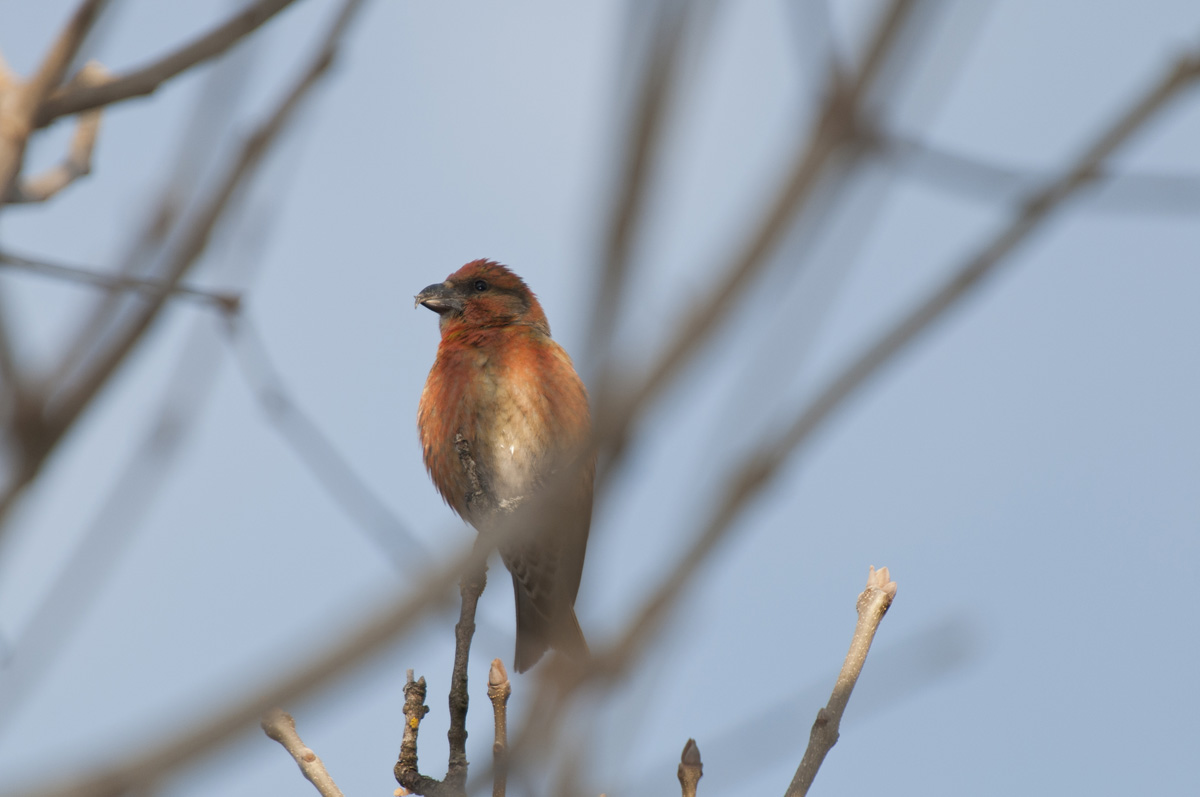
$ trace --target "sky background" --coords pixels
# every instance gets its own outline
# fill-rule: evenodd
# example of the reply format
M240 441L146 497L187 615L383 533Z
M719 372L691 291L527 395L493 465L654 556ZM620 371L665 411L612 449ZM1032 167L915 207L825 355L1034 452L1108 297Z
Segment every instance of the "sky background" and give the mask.
M997 275L888 367L781 471L701 572L638 673L582 707L566 746L590 731L582 782L590 794L673 794L679 750L694 736L706 766L699 794L783 793L848 646L868 565L888 565L900 587L813 793L850 795L881 787L917 795L1196 793L1200 640L1191 572L1200 558L1200 220L1195 206L1124 202L1119 186L1082 199L1019 249ZM13 516L0 549L0 630L10 657L0 688L9 700L24 640L45 632L31 622L75 546L99 518L118 534L102 553L115 564L96 591L75 580L67 644L22 681L20 705L0 719L0 792L120 757L287 671L410 586L426 561L443 559L473 538L435 493L421 465L414 416L439 335L433 314L412 309L412 295L478 256L510 264L538 294L554 331L588 381L587 335L632 61L624 2L421 3L373 0L359 18L327 82L318 89L191 281L246 291L246 316L289 393L405 527L391 532L398 565L322 487L266 418L213 312L178 301L61 447ZM596 509L577 615L594 647L616 635L711 510L724 478L855 353L1011 218L1002 191L965 196L872 160L850 183L832 215L790 237L715 340L648 412ZM818 3L752 0L718 4L704 36L688 45L615 344L624 373L641 373L759 214L814 113L828 45L850 62L860 53L878 2L827 2L829 42ZM1200 5L1190 0L1005 0L946 5L879 114L887 127L930 144L1022 172L1053 175L1200 37ZM302 0L225 59L105 112L92 175L44 206L6 208L0 220L0 245L15 252L105 269L117 261L170 175L200 188L300 66L334 4ZM453 614L445 612L311 700L287 707L346 795L390 794L401 731L404 670L414 667L431 685L420 758L429 775L443 772ZM124 0L103 21L87 52L118 72L145 62L227 16L226 0ZM162 786L172 795L311 794L286 752L254 728ZM0 269L0 307L30 368L51 361L94 296L92 289ZM1172 103L1115 161L1131 173L1200 174L1200 91ZM491 657L512 658L512 593L496 561L474 648L470 759L489 759L491 718L482 688ZM0 52L17 71L30 71L75 4L61 0L0 0ZM105 509L167 400L192 407L177 458L126 479L152 496L142 510ZM70 133L63 122L40 137L29 155L34 168L55 163ZM179 167L183 135L212 129L211 157ZM521 715L534 676L514 677L514 712ZM201 94L214 84L222 100L196 119Z

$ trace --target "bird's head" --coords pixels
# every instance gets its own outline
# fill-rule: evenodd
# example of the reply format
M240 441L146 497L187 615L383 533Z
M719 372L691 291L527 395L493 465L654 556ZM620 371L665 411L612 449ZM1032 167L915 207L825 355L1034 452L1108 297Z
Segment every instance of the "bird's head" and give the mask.
M415 296L415 304L437 312L443 335L458 329L506 326L517 324L532 326L549 335L549 326L539 302L520 277L503 265L487 260L477 260L466 264L443 282L428 286Z

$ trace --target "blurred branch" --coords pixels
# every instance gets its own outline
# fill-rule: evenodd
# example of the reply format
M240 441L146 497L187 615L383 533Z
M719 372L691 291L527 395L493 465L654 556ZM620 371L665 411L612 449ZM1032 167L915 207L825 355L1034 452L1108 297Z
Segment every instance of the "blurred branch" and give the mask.
M24 83L9 79L0 96L0 204L11 194L22 167L28 139L36 127L35 121L50 92L61 83L71 62L107 0L84 0L78 8L46 55L34 76Z
M834 84L806 144L799 148L780 191L731 264L716 281L716 287L687 313L654 366L621 400L599 402L597 423L598 435L614 454L619 453L638 414L679 372L685 363L723 322L738 298L748 289L785 236L797 214L802 211L837 154L848 153L848 157L857 157L863 153L859 133L863 102L897 41L918 0L892 0L881 16L863 62L848 85Z
M44 127L61 116L79 113L124 100L153 93L161 84L194 66L221 54L291 4L295 0L260 0L236 14L224 23L175 51L129 74L117 77L106 84L98 86L68 86L49 97L34 120L36 128Z
M507 782L507 758L508 754L507 731L507 705L512 689L507 673L500 658L494 658L490 667L487 693L493 705L494 725L493 764L493 797L505 797Z
M116 272L125 276L161 278L160 270L167 264L169 247L178 236L178 229L187 225L184 209L195 206L205 194L212 176L220 174L218 155L229 136L229 131L240 123L237 113L241 99L250 83L264 41L260 36L216 61L206 73L192 110L182 122L182 136L161 190L147 204L147 210L117 261ZM47 384L63 390L77 377L81 365L110 339L128 313L131 304L123 294L108 293L82 317L58 362L46 379Z
M485 547L466 548L444 565L430 572L416 584L410 594L384 607L338 640L333 640L316 651L316 657L293 671L282 675L263 689L235 700L212 715L155 744L142 747L130 758L78 776L47 783L22 793L44 797L115 797L145 784L157 781L175 769L209 752L259 719L262 713L273 706L294 703L417 626L428 610L445 604L445 595L463 573L486 564L486 559L495 546L491 544ZM501 541L516 539L528 530L513 526L496 537Z
M942 149L901 134L884 132L877 136L879 154L896 166L900 173L923 181L934 186L990 203L1019 203L1048 182L1046 173L1009 167L984 159ZM1165 173L1123 172L1098 169L1091 179L1093 193L1104 192L1102 206L1110 209L1136 212L1167 211L1194 213L1200 210L1200 176Z
M314 658L257 691L237 699L219 711L155 745L146 745L127 759L81 775L45 784L22 793L44 797L73 795L95 797L120 794L158 780L184 764L206 754L257 719L270 707L295 702L415 628L429 611L444 604L447 591L465 574L480 571L486 566L488 556L500 546L518 546L543 534L561 519L559 514L550 510L550 503L531 499L489 533L436 569L426 569L426 575L413 585L412 591L367 617L357 628L348 629L340 640L333 640L314 652ZM572 483L585 463L577 462L554 475L564 483Z
M64 161L42 174L34 177L20 178L13 183L6 199L8 203L34 203L46 201L80 177L90 174L92 157L101 121L101 112L97 109L80 115ZM96 61L86 63L72 81L72 85L87 86L101 85L111 78L106 69Z
M1200 54L1183 57L1158 84L1141 97L1060 177L1029 200L1011 224L990 241L828 384L795 418L782 434L775 435L734 470L728 481L725 495L700 533L612 651L611 666L627 660L642 644L708 555L728 531L744 506L771 481L786 461L834 411L838 409L881 368L981 282L999 264L1093 178L1102 162L1152 118L1167 102L1200 77Z
M243 378L271 424L328 494L386 556L397 571L413 573L429 564L429 551L412 530L398 519L386 503L375 493L321 428L291 396L262 339L249 318L241 316L227 318L227 331Z
M20 270L53 278L94 286L112 292L139 292L154 296L171 296L196 300L221 312L235 314L240 312L242 297L240 293L229 291L215 291L179 284L171 285L160 281L105 273L90 269L21 256L0 249L0 265L7 265Z
M172 465L186 444L190 427L212 389L221 360L221 339L213 335L207 319L198 317L167 381L165 395L137 445L82 535L77 538L13 645L13 655L0 682L0 738L19 713L20 706L36 694L41 679L54 670L55 659L95 605L95 597L128 550L151 503L170 474ZM271 201L268 207L239 214L238 224L228 244L231 253L218 261L218 275L246 286L262 261L263 248L277 204ZM269 202L260 198L256 204Z
M279 708L272 708L264 716L260 724L267 736L281 744L293 757L305 778L309 780L323 797L344 797L317 755L303 743L296 731L293 717Z
M215 228L241 187L254 173L271 146L292 119L302 100L329 68L344 30L361 5L362 0L346 0L306 69L268 116L244 142L235 160L213 193L184 232L180 244L173 252L164 270L164 284L173 289L203 254ZM165 292L151 297L108 347L94 358L77 386L60 401L45 408L40 423L28 427L22 459L11 482L0 496L0 525L25 486L35 479L45 459L107 382L157 318L167 296Z
M680 44L691 3L660 0L647 4L630 4L629 13L654 14L647 55L636 93L636 104L628 127L623 156L620 160L619 181L614 192L598 296L594 304L590 342L600 382L607 383L609 347L616 327L622 289L627 275L632 244L642 217L650 167L655 157L678 66Z
M1032 197L1014 220L891 329L884 334L798 413L782 434L775 434L730 473L722 499L672 570L629 623L624 633L605 650L594 654L589 668L561 687L552 714L561 717L561 704L586 681L596 678L611 678L623 671L645 647L664 618L716 545L723 540L744 508L772 481L789 458L834 411L840 408L873 375L973 288L1017 247L1091 180L1104 160L1150 120L1170 100L1200 77L1200 55L1190 54L1181 58L1161 81L1143 95L1105 131L1063 175ZM527 721L513 750L523 749L536 737L545 735L549 721Z
M849 650L827 705L819 711L812 727L809 745L784 797L802 797L806 795L826 755L838 740L840 723L851 694L860 674L879 624L896 596L897 584L890 580L888 568L884 567L877 571L871 566L866 588L857 601L858 620Z
M677 776L680 782L682 797L696 797L698 782L703 774L703 767L700 753L694 739L689 738L683 749L677 772Z

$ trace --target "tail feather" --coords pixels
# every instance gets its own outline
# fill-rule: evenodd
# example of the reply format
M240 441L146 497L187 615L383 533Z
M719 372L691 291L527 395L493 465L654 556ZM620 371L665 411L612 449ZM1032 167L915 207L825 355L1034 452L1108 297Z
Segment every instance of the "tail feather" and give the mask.
M558 650L573 659L582 660L588 656L589 649L573 608L567 604L561 616L555 620L540 612L531 597L521 588L514 577L514 590L516 601L516 642L514 658L514 666L517 672L523 673L535 665L549 648Z

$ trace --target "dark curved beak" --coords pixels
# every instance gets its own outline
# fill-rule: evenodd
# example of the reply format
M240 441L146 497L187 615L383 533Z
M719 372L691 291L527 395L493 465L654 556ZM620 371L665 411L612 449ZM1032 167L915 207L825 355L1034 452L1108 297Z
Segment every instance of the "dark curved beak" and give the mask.
M463 302L446 283L439 283L428 286L415 296L415 306L424 306L440 315L450 312L461 312L463 308Z

